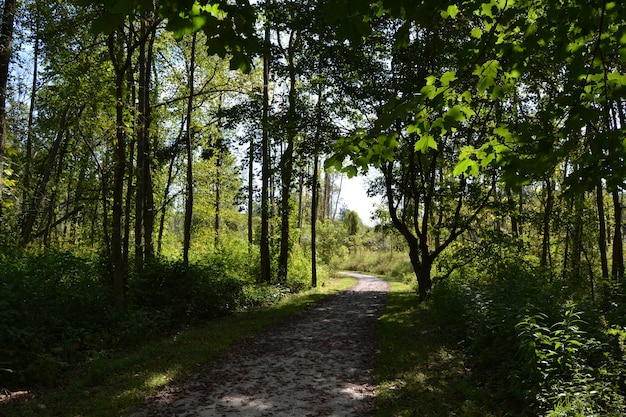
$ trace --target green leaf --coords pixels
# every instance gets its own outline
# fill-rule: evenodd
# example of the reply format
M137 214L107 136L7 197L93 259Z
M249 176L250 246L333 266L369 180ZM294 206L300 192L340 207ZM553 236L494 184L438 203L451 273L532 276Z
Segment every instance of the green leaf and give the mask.
M459 11L458 6L454 5L450 5L446 10L441 10L440 14L443 19L447 19L449 17L453 19L455 19Z
M441 83L443 86L447 86L453 81L457 79L456 76L456 72L454 71L446 71L441 78Z
M465 159L461 160L460 160L455 167L453 173L454 176L467 175L469 171L470 172L473 172L478 167L474 167L478 164L474 161L468 158Z
M432 135L423 135L418 141L415 145L415 151L419 151L420 152L425 153L431 148L435 150L439 149L438 148L437 143Z
M358 172L356 167L351 165L349 166L344 168L343 171L346 173L349 178L352 178L356 176Z
M473 28L471 32L471 36L478 39L482 37L483 31L479 28Z
M449 7L448 5L447 11L448 15L453 19L455 19L459 11L458 6L456 5L450 5Z

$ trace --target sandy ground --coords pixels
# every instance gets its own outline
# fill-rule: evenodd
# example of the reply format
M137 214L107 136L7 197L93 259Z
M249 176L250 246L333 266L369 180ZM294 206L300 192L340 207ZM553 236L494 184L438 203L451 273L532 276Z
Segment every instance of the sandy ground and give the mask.
M132 413L130 417L175 416L294 416L301 417L324 416L373 416L374 385L372 368L377 346L375 330L378 317L387 302L388 283L370 276L350 273L359 280L357 284L346 291L331 297L261 333L245 339L216 360L200 369L197 375L169 387L147 400L144 406Z

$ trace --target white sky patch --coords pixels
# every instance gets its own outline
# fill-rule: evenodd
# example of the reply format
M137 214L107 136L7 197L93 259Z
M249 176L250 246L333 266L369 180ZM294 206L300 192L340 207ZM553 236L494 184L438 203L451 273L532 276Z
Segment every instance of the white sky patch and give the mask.
M344 177L340 197L340 205L345 205L349 210L356 211L364 224L368 226L373 226L378 222L371 219L372 215L376 208L380 205L381 201L380 197L368 197L367 194L368 185L367 184L367 176L355 176L357 177L350 178Z

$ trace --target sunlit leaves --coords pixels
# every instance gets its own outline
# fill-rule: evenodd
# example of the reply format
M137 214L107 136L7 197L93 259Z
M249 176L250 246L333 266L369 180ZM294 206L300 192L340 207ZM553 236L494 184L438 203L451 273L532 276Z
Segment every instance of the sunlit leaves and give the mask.
M180 1L166 0L161 0L155 3L151 0L135 0L131 1L111 0L76 0L82 5L94 5L100 7L101 13L92 23L92 32L110 34L123 24L127 19L136 20L144 11L152 11L167 21L167 27L177 39L201 30L206 34L208 53L218 55L223 58L227 56L231 56L231 69L239 69L247 72L251 70L253 57L259 53L261 49L259 40L256 35L256 12L247 0L240 0L234 3L224 0L184 0Z
M459 9L458 6L453 4L453 5L448 6L447 10L441 11L441 17L445 19L450 18L455 19L458 13L459 13Z

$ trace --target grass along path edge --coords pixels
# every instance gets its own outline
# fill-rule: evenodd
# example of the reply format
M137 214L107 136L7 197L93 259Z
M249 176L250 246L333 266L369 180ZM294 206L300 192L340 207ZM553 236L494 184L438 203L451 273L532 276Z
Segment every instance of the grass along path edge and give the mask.
M92 417L119 417L143 402L146 397L155 393L171 382L192 373L199 365L206 363L234 343L310 306L328 296L344 290L354 285L357 280L343 274L319 284L318 288L288 297L275 305L251 311L240 312L201 324L187 327L171 336L157 340L152 340L134 349L116 353L106 353L93 360L71 381L62 388L32 395L0 405L0 413L5 417L54 416L67 417L87 416Z
M399 279L380 277L392 283L387 305L380 318L378 326L379 350L375 361L376 400L376 417L427 416L491 417L508 415L505 405L496 403L488 388L463 350L456 331L447 325L451 319L445 316L446 312L436 308L432 300L420 304L414 286L405 284Z

